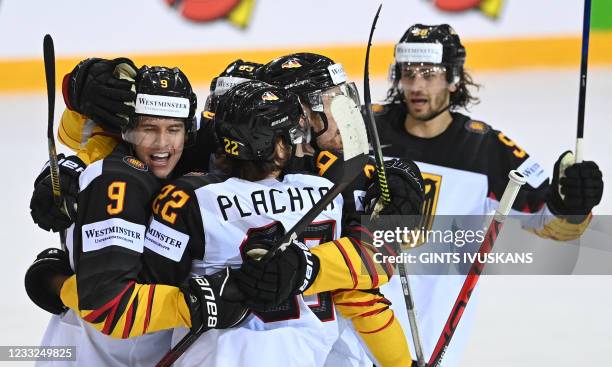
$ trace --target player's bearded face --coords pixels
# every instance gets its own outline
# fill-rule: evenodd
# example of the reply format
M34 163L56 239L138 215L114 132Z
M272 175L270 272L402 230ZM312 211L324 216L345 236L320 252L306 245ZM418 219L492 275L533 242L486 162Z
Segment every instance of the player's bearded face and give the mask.
M446 79L446 69L441 66L412 66L402 65L401 70L402 74L399 85L404 95L404 99L410 115L417 120L428 121L437 115L439 111L447 107L450 99L450 92L454 91L456 87L448 83Z
M146 163L156 177L163 179L168 177L172 172L176 165L182 153L186 136L185 127L183 120L175 118L147 116L140 116L137 126L129 132L129 142L132 143L137 157L145 163Z
M337 151L342 149L342 143L341 136L336 123L332 116L328 114L326 116L328 123L328 127L326 131L320 135L318 135L325 127L324 123L322 118L319 113L313 111L306 105L304 109L309 125L312 129L313 135L317 135L316 139L317 145L320 149Z
M343 147L341 135L331 109L331 104L335 97L339 95L344 95L354 100L355 104L359 105L359 97L354 83L346 83L344 84L332 87L322 92L317 92L316 97L309 98L309 103L303 106L305 113L314 136L316 136L316 140L318 147L324 150L341 151ZM327 130L321 133L325 128L325 123L322 114L327 121Z

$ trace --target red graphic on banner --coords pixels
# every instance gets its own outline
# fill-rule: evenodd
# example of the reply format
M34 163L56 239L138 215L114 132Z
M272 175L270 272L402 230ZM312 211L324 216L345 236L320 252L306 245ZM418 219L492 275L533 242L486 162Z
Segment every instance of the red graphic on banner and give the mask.
M181 15L188 20L198 22L209 22L224 19L241 28L247 28L251 16L255 0L163 0L170 6L179 10Z
M499 15L504 2L504 0L434 0L434 4L439 10L450 12L461 12L476 9L480 11L484 14L492 18L497 18Z

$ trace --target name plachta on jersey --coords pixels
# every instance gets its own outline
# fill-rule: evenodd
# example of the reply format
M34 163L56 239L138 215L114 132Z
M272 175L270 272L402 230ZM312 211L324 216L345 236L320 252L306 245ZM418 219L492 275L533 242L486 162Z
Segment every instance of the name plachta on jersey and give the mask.
M225 221L230 221L254 215L271 214L277 215L289 211L293 212L306 210L315 205L325 193L329 191L329 187L313 187L306 186L302 187L287 187L285 191L273 188L252 191L249 197L235 194L231 195L217 195L216 200L219 211ZM335 206L334 201L326 207L327 211L334 210Z

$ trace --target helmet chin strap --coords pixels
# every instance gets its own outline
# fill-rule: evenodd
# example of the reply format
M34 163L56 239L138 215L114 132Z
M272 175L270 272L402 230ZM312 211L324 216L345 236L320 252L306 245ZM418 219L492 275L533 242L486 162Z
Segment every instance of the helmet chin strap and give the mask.
M323 121L323 129L320 131L316 133L314 133L314 140L323 134L328 130L328 120L324 112L314 112L316 113L320 116L322 121Z
M445 107L441 109L436 113L432 116L427 119L427 120L431 120L437 117L446 111L450 109L451 106L449 101L449 103ZM397 92L403 102L404 104L405 102L405 97L403 92L401 89L397 88Z
M434 119L446 111L450 109L450 103L445 107L441 109L436 113L432 116L427 119L428 120L432 120Z
M317 139L318 137L325 133L328 129L328 120L325 114L326 113L318 112L314 112L316 113L320 116L323 122L323 129L315 134L311 127L312 137L310 141L310 145L316 150L323 150L318 146Z

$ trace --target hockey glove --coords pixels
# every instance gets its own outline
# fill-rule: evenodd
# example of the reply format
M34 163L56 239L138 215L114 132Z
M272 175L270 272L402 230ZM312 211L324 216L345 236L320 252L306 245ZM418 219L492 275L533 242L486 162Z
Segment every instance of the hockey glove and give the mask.
M592 208L598 204L601 200L603 192L603 186L602 173L596 163L592 161L584 161L580 163L573 163L575 159L572 151L565 151L555 163L552 182L548 200L548 206L552 213L556 215L568 215L582 217L582 219L591 212Z
M96 58L91 58L82 61L68 74L64 78L62 88L65 102L68 108L90 118L107 132L118 133L127 125L129 118L135 111L134 104L136 98L134 79L138 70L133 62L126 58L119 58L112 60Z
M416 227L420 219L424 198L424 185L420 170L415 163L409 160L399 159L385 161L385 167L387 175L387 182L389 189L391 199L390 203L383 208L380 213L381 217L377 218L374 223L369 224L377 228L386 227L392 228L398 226L412 228ZM378 178L377 177L367 189L365 199L365 214L370 215L374 209L378 200L380 200L381 194ZM393 216L385 219L383 216Z
M238 325L248 314L248 309L240 303L244 298L237 287L233 279L234 271L228 267L216 273L204 276L198 275L189 278L186 285L182 287L186 302L190 309L191 323L191 328L192 332L197 333L212 329L221 329L230 328Z
M86 166L78 157L74 156L65 157L62 153L57 156L59 169L61 190L62 197L69 212L65 213L54 204L52 185L51 181L50 168L48 163L44 166L42 171L36 179L34 185L34 191L30 203L30 212L34 222L41 228L47 231L51 230L57 232L68 228L74 221L76 217L77 203L77 198L79 190L79 176Z
M39 253L35 261L28 269L25 275L25 285L26 291L31 300L42 309L54 314L59 314L63 312L67 309L62 302L59 295L60 289L56 289L52 282L54 278L60 280L73 274L69 261L67 253L60 249L50 248Z
M264 311L279 305L294 295L302 293L312 285L319 271L320 262L316 255L312 254L306 245L301 242L295 240L283 251L279 251L268 261L260 261L252 256L256 253L260 257L266 253L269 246L252 245L244 250L248 255L244 260L242 267L237 273L238 286L247 298L246 304L255 310Z

